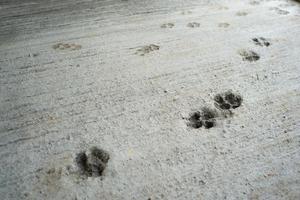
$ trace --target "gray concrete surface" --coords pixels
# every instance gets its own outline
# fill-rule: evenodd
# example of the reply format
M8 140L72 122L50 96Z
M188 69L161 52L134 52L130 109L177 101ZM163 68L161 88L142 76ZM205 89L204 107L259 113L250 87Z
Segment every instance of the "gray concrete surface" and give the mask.
M300 26L300 4L294 1L277 0L243 1L227 0L221 1L211 0L65 0L0 0L0 199L79 199L115 200L128 199L144 200L169 199L230 199L300 199ZM204 106L214 107L213 96L230 89L243 96L243 105L233 111L233 116L217 120L216 126L209 129L188 127L186 118L193 112ZM89 149L92 145L109 151L110 159L102 177L84 177L78 174L74 159L78 152ZM257 52L258 60L246 59L245 52ZM259 44L251 39L264 37L271 45Z

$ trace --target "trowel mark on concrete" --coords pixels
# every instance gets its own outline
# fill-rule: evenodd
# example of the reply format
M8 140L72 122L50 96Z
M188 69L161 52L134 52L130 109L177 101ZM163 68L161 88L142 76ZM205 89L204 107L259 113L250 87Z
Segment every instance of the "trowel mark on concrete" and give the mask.
M77 44L60 43L59 43L52 46L52 48L56 50L78 50L82 48L82 46Z
M259 60L260 58L260 57L256 52L248 50L240 50L239 53L241 57L242 55L242 59L245 61L253 62Z
M207 129L214 127L216 124L216 119L215 119L218 115L216 110L207 107L203 107L200 111L197 111L190 114L187 125L193 128L197 129L202 127L203 126Z
M259 46L266 46L267 47L271 45L271 43L266 39L262 37L258 37L260 38L252 38L252 40L254 43L255 44Z
M92 176L97 177L102 176L102 174L110 157L109 158L109 154L105 151L96 147L92 147L90 150L90 152L88 155L84 152L81 152L76 155L75 162L78 168L80 173L87 176Z
M142 56L144 56L144 55L149 53L153 51L156 51L160 49L160 46L153 44L149 44L151 45L144 46L141 48L137 50L135 54Z

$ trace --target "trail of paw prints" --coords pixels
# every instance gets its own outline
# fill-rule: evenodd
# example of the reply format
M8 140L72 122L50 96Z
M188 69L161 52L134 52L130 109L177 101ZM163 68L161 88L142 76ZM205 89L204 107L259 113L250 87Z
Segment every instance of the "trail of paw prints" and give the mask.
M63 43L59 43L52 46L52 48L56 50L78 50L82 48L82 46L77 44L71 44Z
M267 47L271 45L271 43L266 39L262 37L258 37L260 38L252 38L252 42L253 41L255 45L262 46L263 48L263 46Z
M192 28L196 28L200 27L200 23L196 22L191 22L187 24L187 27Z
M241 50L238 52L241 57L242 57L243 61L247 61L252 62L256 61L260 59L260 57L256 52L249 50Z
M220 93L215 95L214 100L214 104L217 109L210 108L208 107L204 107L199 111L194 112L190 114L190 115L187 119L187 126L196 129L203 127L206 129L209 129L216 126L217 122L217 119L227 118L227 114L233 115L232 110L233 109L235 109L241 106L243 100L240 94L234 93L230 90L227 91L222 93ZM224 115L225 111L229 111L226 115L225 113Z
M174 23L166 23L164 24L163 24L159 27L164 28L173 28L175 26Z
M144 55L154 51L156 51L160 49L160 46L154 44L150 44L150 45L143 46L143 47L137 50L135 54L142 56L144 56Z
M90 176L97 177L102 176L104 170L110 158L109 154L105 151L96 147L92 147L89 151L89 155L88 153L87 155L85 151L80 152L76 155L75 162L78 168L80 174L84 175L88 177L92 177Z

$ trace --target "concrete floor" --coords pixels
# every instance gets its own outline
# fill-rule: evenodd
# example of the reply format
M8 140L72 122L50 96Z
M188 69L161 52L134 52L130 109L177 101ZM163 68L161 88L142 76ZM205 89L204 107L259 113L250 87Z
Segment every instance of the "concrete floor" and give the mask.
M283 0L238 1L233 0L77 0L0 0L0 189L1 199L71 199L119 200L196 199L238 199L300 199L300 2ZM216 126L209 129L202 127L197 129L187 126L189 114L206 106L214 109L214 95L231 90L243 96L242 105L234 110L230 117L217 117ZM111 155L102 177L87 177L80 174L74 161L76 154L93 146L101 147Z

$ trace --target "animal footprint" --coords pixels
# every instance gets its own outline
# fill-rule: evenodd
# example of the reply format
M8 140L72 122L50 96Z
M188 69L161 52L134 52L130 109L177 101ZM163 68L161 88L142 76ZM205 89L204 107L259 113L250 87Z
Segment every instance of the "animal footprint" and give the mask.
M193 128L197 129L202 127L203 126L207 129L214 127L216 124L216 119L215 119L218 115L216 111L212 109L205 107L199 111L192 113L188 119L188 121L187 125Z
M220 23L219 22L218 27L225 28L229 27L231 25L228 23Z
M109 159L110 158L108 153L105 151L96 147L92 147L90 150L90 152L88 155L84 152L81 152L76 155L75 161L80 172L80 173L89 177L93 176L96 177L97 177L101 176L103 172L106 167L107 163Z
M166 24L162 24L161 27L162 28L173 28L175 25L172 23L164 23Z
M188 122L187 121L187 126L197 129L201 128L203 126L207 129L211 128L215 126L217 122L216 118L220 119L229 117L228 116L228 112L230 117L233 114L231 110L240 107L242 103L242 99L241 95L234 93L230 90L227 91L216 95L215 94L214 100L214 104L218 109L219 110L208 108L209 107L204 107L199 111L198 111L191 113L189 117L187 118Z
M242 57L242 58L244 61L248 61L251 62L256 61L260 59L260 57L256 52L248 50L240 50L239 53Z
M230 89L229 91L215 95L214 99L215 103L214 103L216 107L225 110L234 109L240 107L242 103L242 97L238 94L233 93Z
M137 50L135 54L137 54L141 56L144 56L146 54L150 53L150 52L159 50L161 48L157 45L152 44L145 46L144 46L141 48Z
M227 10L230 9L226 6L220 5L216 5L215 8L219 10Z
M200 23L196 22L191 22L187 24L187 27L194 28L200 27Z
M258 37L260 38L253 38L252 41L257 45L262 46L266 46L266 47L270 46L271 43L269 41L262 37Z
M259 5L261 3L258 1L252 0L254 1L250 1L249 4L252 5Z
M295 4L289 3L284 3L277 5L282 8L286 8L295 6Z
M186 11L182 11L181 14L184 15L192 14L192 11L188 11L190 10Z
M78 50L82 48L82 47L81 45L73 44L61 43L59 43L52 46L52 48L56 50L68 50L66 49L71 50Z
M245 16L249 14L246 12L240 11L235 14L238 16Z
M281 15L285 15L289 14L289 12L285 10L279 9L281 8L273 7L269 9L272 10L276 12L276 13Z

